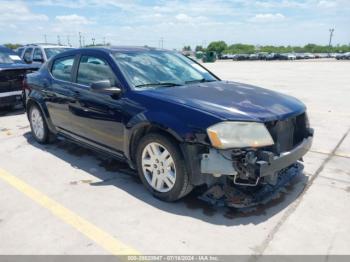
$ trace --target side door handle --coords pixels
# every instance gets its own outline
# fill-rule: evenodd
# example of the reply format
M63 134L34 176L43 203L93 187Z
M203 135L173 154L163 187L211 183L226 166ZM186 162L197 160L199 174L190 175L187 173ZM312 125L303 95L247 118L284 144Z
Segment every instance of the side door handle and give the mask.
M45 89L43 89L42 92L45 96L49 98L53 98L56 97L56 96L53 91ZM44 85L44 88L47 88L47 85Z
M81 96L81 92L77 90L74 90L73 93L74 98L76 101L80 106L83 110L83 111L87 112L89 111L88 107L84 101L82 101Z

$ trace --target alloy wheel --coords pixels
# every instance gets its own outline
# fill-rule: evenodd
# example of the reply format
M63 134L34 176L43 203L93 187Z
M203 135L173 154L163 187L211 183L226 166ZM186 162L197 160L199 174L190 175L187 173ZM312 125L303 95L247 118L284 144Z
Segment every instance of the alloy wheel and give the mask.
M152 142L147 145L143 150L142 155L142 161L141 161L143 173L149 185L156 191L164 193L170 191L174 187L176 179L176 170L175 163L170 153L165 147L158 143Z
M31 111L31 118L32 128L35 135L39 140L43 140L44 138L45 133L44 132L44 121L42 117L41 113L37 107L33 107Z

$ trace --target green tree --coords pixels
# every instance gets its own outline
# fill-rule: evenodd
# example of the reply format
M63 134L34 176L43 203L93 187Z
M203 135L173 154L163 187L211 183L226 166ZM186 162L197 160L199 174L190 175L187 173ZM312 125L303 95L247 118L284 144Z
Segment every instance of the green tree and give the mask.
M183 49L183 51L191 51L191 46L184 46Z
M255 52L255 47L254 45L250 45L238 43L239 44L233 44L228 47L226 51L225 49L225 53L238 54L250 54Z
M207 50L216 52L219 56L225 51L223 50L226 50L228 46L227 45L224 41L216 41L212 42L208 45Z
M206 50L202 47L204 46L198 45L195 47L195 51L197 51L195 52L202 51L202 52Z
M6 47L15 50L13 49L18 49L16 48L23 46L21 44L17 44L7 43L3 45Z

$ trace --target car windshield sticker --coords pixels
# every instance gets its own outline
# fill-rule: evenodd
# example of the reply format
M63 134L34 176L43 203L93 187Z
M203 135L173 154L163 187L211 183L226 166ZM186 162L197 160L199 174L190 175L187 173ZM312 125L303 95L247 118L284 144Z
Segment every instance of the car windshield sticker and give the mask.
M19 56L15 55L9 55L10 59L17 61L20 61L21 59Z

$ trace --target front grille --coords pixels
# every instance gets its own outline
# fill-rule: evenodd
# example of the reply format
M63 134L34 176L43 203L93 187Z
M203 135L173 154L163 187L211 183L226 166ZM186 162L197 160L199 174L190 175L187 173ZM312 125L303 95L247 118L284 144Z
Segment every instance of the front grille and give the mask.
M307 135L307 117L305 113L303 114L283 120L279 121L272 121L265 124L270 133L275 143L274 148L275 153L279 154L290 150L303 141L303 140Z

